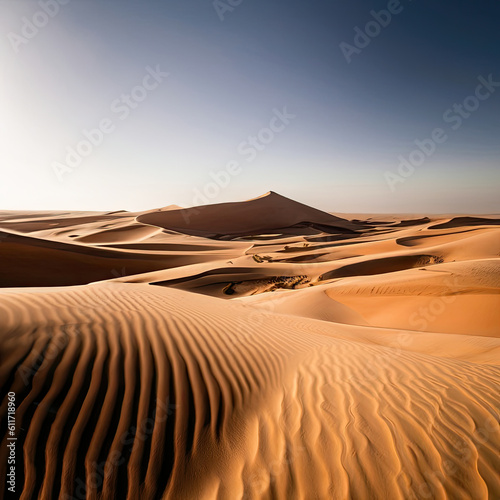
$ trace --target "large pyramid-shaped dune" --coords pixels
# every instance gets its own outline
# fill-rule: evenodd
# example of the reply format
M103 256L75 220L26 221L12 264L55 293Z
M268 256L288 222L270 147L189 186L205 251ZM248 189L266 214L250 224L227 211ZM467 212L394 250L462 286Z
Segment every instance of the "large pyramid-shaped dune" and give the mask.
M160 211L140 215L137 220L144 223L187 234L209 237L235 237L269 233L296 234L299 228L303 234L305 229L311 231L320 231L332 233L353 233L358 227L354 223L290 199L271 191L260 197L242 202L221 203L177 210Z

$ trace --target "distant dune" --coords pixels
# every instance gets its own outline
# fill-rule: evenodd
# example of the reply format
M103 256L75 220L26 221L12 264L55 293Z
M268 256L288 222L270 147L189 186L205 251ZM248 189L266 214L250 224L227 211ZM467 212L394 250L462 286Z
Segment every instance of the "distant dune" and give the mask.
M245 202L223 203L177 210L164 210L139 216L136 220L140 222L188 234L222 239L230 237L280 233L287 234L307 234L308 230L318 230L335 233L351 233L359 228L356 224L289 199L273 192L269 192L265 195Z
M138 213L0 212L0 382L2 389L0 476L7 477L7 393L16 392L16 496L26 499L305 499L500 499L500 403L500 220L491 216L376 216L336 217L271 192L253 200L182 209L174 206ZM8 496L4 480L0 498Z

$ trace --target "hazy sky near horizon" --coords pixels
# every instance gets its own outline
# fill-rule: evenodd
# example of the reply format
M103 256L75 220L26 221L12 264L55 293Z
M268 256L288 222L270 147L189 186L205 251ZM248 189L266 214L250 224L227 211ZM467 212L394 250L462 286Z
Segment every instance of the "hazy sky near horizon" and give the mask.
M340 212L500 212L500 3L491 1L435 0L344 1L316 0L171 0L167 2L130 0L0 0L0 50L2 65L0 84L0 161L3 176L0 185L0 209L142 210L173 204L184 206L249 199L270 190L326 210Z

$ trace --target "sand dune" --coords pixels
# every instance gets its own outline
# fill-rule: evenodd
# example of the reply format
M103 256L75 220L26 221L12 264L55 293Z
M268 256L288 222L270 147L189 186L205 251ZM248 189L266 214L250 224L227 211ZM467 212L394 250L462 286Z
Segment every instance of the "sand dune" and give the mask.
M313 233L320 231L339 233L351 233L359 228L353 223L286 198L273 192L270 192L264 196L245 202L215 204L185 209L154 212L139 216L137 220L143 223L177 231L187 234L223 238L271 233L306 234L309 229Z
M500 222L491 217L403 215L335 217L272 193L247 202L184 209L173 207L139 213L0 213L0 382L2 389L0 476L7 473L6 394L16 393L17 496L23 498L233 499L500 499L500 439L498 390L500 378Z
M457 227L477 226L490 225L500 225L500 218L471 217L457 217L450 220L434 226L431 226L431 229L441 229Z

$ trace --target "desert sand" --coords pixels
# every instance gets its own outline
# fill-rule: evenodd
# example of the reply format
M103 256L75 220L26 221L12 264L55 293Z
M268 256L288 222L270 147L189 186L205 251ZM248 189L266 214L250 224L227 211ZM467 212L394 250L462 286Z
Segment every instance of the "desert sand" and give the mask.
M174 206L143 212L0 212L0 381L2 386L0 477L8 472L7 393L16 393L16 496L26 499L307 499L500 499L500 403L500 216L328 214L271 192L253 200L182 209ZM3 480L0 497L9 493Z

